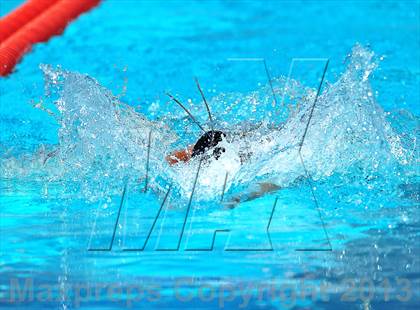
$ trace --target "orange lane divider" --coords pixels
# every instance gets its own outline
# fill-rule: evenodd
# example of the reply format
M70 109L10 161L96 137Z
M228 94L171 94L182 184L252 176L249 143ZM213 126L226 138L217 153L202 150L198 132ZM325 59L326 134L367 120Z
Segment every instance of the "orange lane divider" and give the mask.
M87 11L98 4L101 0L59 0L47 7L40 13L25 23L20 22L22 26L12 34L4 41L0 43L0 76L5 76L10 73L23 55L30 49L33 44L46 41L53 36L62 33L68 23L74 19L82 13ZM22 14L28 14L25 9L21 14L17 13L8 15L3 19L7 19L13 14L15 19L19 20L23 19ZM45 4L45 0L30 0L30 2L38 2L41 6ZM2 18L0 25L3 29L4 23ZM13 23L11 22L6 20L6 23ZM32 16L29 13L28 17ZM15 12L19 10L18 8Z
M54 4L60 0L29 0L22 5L0 20L0 44L4 41L23 26L32 20L47 9Z

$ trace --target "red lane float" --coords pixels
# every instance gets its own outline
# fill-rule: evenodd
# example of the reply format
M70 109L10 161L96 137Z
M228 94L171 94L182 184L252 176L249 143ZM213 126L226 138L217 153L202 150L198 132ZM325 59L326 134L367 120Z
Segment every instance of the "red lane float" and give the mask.
M23 26L32 20L48 8L60 0L29 0L22 5L0 20L0 44L4 41Z
M0 76L5 76L10 73L23 55L30 49L33 44L46 41L53 36L62 33L68 23L74 19L82 13L87 11L98 4L101 0L56 0L53 4L45 8L42 12L35 16L27 13L27 9L20 11L21 13L17 12L20 8L4 18L9 19L12 14L17 24L24 19L25 13L30 19L31 15L33 19L21 24L22 26L12 34L4 41L0 43ZM4 22L2 18L0 25L3 29L4 25L13 23L11 20ZM45 5L45 0L32 0L29 2L38 2L40 6Z

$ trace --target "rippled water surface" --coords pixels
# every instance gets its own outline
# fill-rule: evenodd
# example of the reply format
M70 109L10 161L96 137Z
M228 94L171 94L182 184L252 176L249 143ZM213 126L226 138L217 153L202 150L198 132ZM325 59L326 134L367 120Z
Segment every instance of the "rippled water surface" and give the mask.
M9 77L1 80L0 185L0 304L5 307L60 308L107 308L128 307L154 309L239 309L337 309L417 309L419 302L419 175L418 171L419 105L419 1L315 2L311 1L171 2L106 1L70 25L63 34L33 48ZM218 160L198 159L170 167L163 158L173 150L194 143L202 132L165 93L169 92L181 100L205 129L218 128L227 134L222 143L225 151ZM194 80L197 76L208 101L213 118L211 123ZM21 2L8 0L1 8L2 16ZM22 295L33 280L34 298ZM317 92L328 59L328 67L318 97ZM255 195L261 187L267 190L266 195Z

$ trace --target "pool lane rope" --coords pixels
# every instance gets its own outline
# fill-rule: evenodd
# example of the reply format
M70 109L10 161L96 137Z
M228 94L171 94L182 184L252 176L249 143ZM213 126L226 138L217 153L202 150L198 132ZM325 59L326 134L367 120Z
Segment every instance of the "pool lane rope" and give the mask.
M0 19L0 76L6 76L11 73L13 69L26 52L28 52L34 44L47 41L53 36L61 34L69 23L83 13L91 9L99 4L100 0L29 0L6 16Z

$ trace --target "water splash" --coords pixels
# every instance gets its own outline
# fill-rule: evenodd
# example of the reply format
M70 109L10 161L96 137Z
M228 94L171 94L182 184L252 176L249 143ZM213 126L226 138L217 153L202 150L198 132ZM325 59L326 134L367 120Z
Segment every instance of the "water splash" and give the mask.
M53 150L40 152L32 164L21 171L30 174L39 170L50 179L78 182L84 195L96 201L102 194L104 190L121 189L127 180L140 184L144 181L148 148L148 134L152 132L149 173L151 189L163 191L169 184L173 184L179 195L185 198L190 195L200 159L193 159L188 163L169 167L164 158L174 147L187 144L178 134L185 121L178 112L168 111L157 121L151 121L128 105L121 102L95 80L89 76L42 65L46 83L46 100L52 101L59 114L59 145ZM315 95L315 90L300 85L298 81L288 81L284 78L279 78L275 80L274 90L278 96L285 96L288 102L300 101L293 109L274 107L272 97L267 85L249 94L221 94L211 99L210 104L215 114L217 127L222 129L229 135L223 143L226 151L220 159L202 162L194 199L212 200L222 192L227 172L228 177L225 189L250 186L257 181L267 181L286 187L305 174L298 152L300 142L307 123ZM358 174L367 175L388 173L404 165L413 164L412 150L407 149L407 137L397 133L387 119L387 115L376 102L368 79L377 64L374 60L374 53L356 44L353 49L347 69L335 83L326 85L319 97L302 150L306 168L313 178L318 179L337 174L344 176ZM11 175L16 175L16 166L9 160L2 160L2 168ZM15 158L15 164L23 160Z

